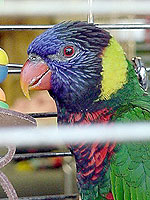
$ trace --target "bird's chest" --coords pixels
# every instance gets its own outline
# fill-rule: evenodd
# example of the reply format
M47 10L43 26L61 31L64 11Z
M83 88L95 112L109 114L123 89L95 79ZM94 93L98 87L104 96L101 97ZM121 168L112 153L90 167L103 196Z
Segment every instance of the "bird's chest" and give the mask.
M111 119L114 113L111 108L109 109L105 108L95 111L82 111L82 110L79 112L71 112L63 111L62 109L58 115L58 124L77 125L75 124L82 125L87 125L103 123L108 123Z
M108 182L109 185L109 178L106 176L109 176L109 162L114 152L116 145L115 143L110 143L108 142L104 144L100 143L87 144L85 139L85 142L81 144L68 145L68 146L72 152L75 158L77 170L77 177L79 188L80 188L80 192L83 193L88 190L89 192L95 190L95 196L97 192L98 194L98 188L100 187L104 192L107 195L102 183L104 183ZM58 124L76 125L76 124L80 125L88 125L102 123L107 123L112 120L111 119L112 115L114 114L111 109L104 108L104 109L91 112L86 112L68 113L64 111L64 112L60 113L60 114L58 118ZM101 186L97 186L100 184L101 182ZM109 187L108 189L108 194L109 192ZM81 129L81 133L82 135L82 131Z

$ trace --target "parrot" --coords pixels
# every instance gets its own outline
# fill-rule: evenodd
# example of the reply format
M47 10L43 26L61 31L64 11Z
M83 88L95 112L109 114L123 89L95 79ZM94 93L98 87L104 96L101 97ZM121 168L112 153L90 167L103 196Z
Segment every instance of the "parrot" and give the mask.
M55 25L38 36L32 41L27 50L28 58L21 71L20 80L22 90L26 97L30 99L29 90L47 90L56 103L58 116L57 118L58 126L81 126L81 131L83 126L90 126L100 124L104 124L127 123L141 122L150 120L150 98L147 92L141 86L133 65L128 59L123 49L116 39L107 31L92 23L88 23L84 21L67 21ZM148 141L144 142L110 142L102 143L99 141L92 143L87 143L85 137L85 141L78 144L73 144L67 145L74 156L76 164L76 170L77 184L80 196L82 200L150 200L150 144Z

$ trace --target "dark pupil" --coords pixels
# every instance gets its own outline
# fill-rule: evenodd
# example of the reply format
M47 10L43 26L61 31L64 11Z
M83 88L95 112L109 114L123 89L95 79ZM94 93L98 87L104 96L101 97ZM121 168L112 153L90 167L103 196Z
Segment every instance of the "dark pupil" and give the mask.
M68 55L68 56L73 54L73 49L71 48L66 48L65 50L65 54Z

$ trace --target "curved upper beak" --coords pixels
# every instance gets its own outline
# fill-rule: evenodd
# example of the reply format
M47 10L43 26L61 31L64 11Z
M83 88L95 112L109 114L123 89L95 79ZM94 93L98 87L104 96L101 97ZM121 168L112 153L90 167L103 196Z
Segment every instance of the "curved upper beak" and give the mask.
M44 61L31 61L28 59L25 63L22 69L20 77L20 82L22 90L25 96L29 99L30 99L29 90L50 90L51 88L50 79L51 81L51 72L49 68Z

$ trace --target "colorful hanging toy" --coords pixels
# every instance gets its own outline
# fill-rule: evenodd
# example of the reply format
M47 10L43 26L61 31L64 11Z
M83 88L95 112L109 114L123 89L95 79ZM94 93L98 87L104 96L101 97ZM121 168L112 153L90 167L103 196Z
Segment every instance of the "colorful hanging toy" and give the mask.
M6 53L3 49L0 48L0 83L2 83L6 78L8 74L8 69L7 65L9 61L8 62L8 57ZM5 108L8 109L9 107L7 103L6 102L6 96L3 90L0 88L0 106L1 108Z

